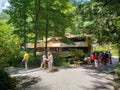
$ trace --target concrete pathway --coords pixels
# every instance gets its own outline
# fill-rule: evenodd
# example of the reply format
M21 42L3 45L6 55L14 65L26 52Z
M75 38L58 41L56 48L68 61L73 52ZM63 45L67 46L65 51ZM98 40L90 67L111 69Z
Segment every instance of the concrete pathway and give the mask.
M56 69L57 70L51 73L48 73L47 70L42 70L38 68L26 70L22 69L12 69L10 70L11 76L21 76L30 77L34 77L33 83L29 86L23 88L23 90L114 90L113 87L113 82L114 74L111 73L112 70L114 70L114 67L117 62L118 62L117 58L114 57L113 60L113 65L108 64L107 66L101 64L101 68L98 70L94 69L91 65L87 65L76 67L60 67ZM24 77L23 79L25 79Z

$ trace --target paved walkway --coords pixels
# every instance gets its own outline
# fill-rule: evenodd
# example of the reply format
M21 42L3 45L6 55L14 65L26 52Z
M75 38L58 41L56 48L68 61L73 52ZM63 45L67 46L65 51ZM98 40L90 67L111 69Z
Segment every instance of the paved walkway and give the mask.
M56 69L57 70L51 73L48 73L47 70L41 70L38 68L26 70L22 69L13 69L9 72L11 72L11 76L26 76L22 79L25 79L25 77L35 77L34 80L33 80L29 82L34 82L29 86L24 88L23 90L114 90L113 87L113 82L114 74L111 73L112 70L114 70L114 65L119 61L115 59L117 58L113 58L113 65L108 64L107 66L101 64L101 68L98 70L94 69L91 65L88 65L76 67L60 67Z

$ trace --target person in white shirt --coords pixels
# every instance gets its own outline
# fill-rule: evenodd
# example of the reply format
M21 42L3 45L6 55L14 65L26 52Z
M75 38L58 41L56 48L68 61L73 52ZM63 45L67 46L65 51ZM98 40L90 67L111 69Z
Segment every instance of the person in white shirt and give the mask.
M48 52L48 60L47 58L48 66L48 72L51 72L53 68L53 56L51 52Z
M46 57L45 52L43 52L41 65L40 64L40 68L44 68L45 70L46 66L46 62L47 58Z

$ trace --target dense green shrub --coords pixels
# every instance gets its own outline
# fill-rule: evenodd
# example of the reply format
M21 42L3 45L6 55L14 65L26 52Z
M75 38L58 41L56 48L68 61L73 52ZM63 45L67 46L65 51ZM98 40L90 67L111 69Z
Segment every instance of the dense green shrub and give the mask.
M53 65L56 66L68 66L69 64L69 63L66 59L66 57L65 59L63 55L65 55L65 53L63 52L60 53L56 52L57 53L53 53L54 60Z
M15 67L20 67L22 63L22 58L24 58L20 55L18 55L11 57L11 59L9 61L9 65Z
M72 54L70 54L72 58L73 61L83 61L84 57L84 53L83 50L75 49L74 49L69 52Z
M66 57L65 59L63 55L65 55L64 52L59 53L57 52L53 52L53 60L54 58L53 65L56 66L66 66L70 63L66 60ZM33 55L34 54L30 54L29 52L30 56L28 64L28 67L39 67L42 60L42 55L41 54L36 57L36 60ZM24 62L23 65L24 67Z
M0 68L4 69L5 68L10 66L17 67L21 66L22 63L21 62L23 57L20 52L22 51L20 50L17 51L13 53L9 53L9 55L6 55L5 57L5 55L1 57L0 62Z
M35 58L34 59L33 53L29 52L28 53L30 57L28 63L28 67L36 67L40 66L41 58L43 56L39 55ZM12 58L14 59L11 59L12 66L17 67L24 67L24 62L22 62L22 61L24 54L25 53L20 53L22 54L19 54L14 57Z
M72 60L74 64L74 61L81 62L79 61L83 61L84 57L84 52L82 50L76 49L74 49L70 51L65 51L60 53L56 52L57 53L53 53L54 60L53 65L56 66L67 66L71 64L71 62Z
M116 66L116 67L115 71L117 76L120 77L120 61Z
M17 55L19 52L21 47L20 46L22 42L22 41L16 34L12 34L14 33L14 29L13 25L7 23L7 20L3 19L1 20L0 21L0 68L3 68L9 65L12 65L12 61L16 54Z
M0 69L4 70L4 68L9 66L10 65L6 62L8 61L2 60L0 60Z
M17 82L16 78L10 77L8 73L3 70L0 70L0 90L15 90L15 89Z
M30 57L28 63L28 67L39 67L42 59L42 56L40 55L38 55L35 59L33 55L30 55Z

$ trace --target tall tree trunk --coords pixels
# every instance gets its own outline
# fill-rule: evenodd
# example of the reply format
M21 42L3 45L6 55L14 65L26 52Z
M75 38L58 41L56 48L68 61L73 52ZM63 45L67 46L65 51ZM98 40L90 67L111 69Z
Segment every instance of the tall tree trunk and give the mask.
M47 57L48 47L47 45L48 41L47 43L48 35L48 24L49 26L48 17L48 1L47 4L47 8L46 13L47 11L46 20L46 28L45 32L46 30L45 41L46 39L45 44L45 51Z
M39 25L39 20L40 8L40 0L35 0L36 11L35 16L35 38L34 51L34 57L36 60L36 56L37 44L38 35Z
M24 26L20 29L24 31L23 36L23 41L22 46L24 47L21 47L22 49L26 51L26 40L27 42L26 36L26 32L25 23Z
M27 34L26 26L27 22L26 21L26 15L24 15L24 28L23 26L24 30L24 49L26 52L26 46L27 40L27 36L26 32Z
M47 54L48 50L47 52L48 48L47 50L48 46L47 45L48 41L47 43L48 35L48 18L46 21L46 32L45 41L46 39L45 44L45 52L47 56Z

